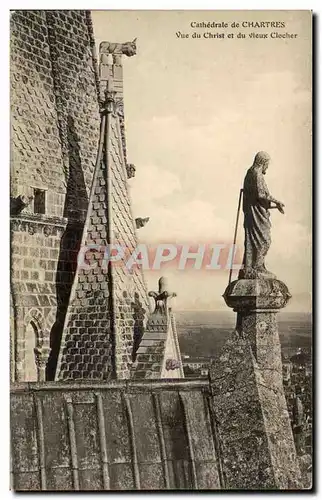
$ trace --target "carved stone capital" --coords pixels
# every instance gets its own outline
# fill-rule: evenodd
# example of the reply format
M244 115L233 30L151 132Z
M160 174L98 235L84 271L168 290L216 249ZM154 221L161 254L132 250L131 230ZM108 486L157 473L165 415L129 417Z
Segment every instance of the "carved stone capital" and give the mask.
M51 352L51 348L47 346L43 346L41 347L37 347L34 349L35 359L38 375L38 381L42 382L46 380L46 367L50 352Z
M116 96L117 92L114 89L113 83L113 79L109 78L107 81L105 90L104 91L104 96L101 109L100 112L103 114L113 114L113 115L121 113L120 109L123 104L120 99L116 100Z
M46 366L50 352L51 352L51 348L47 346L42 346L44 347L37 347L34 349L35 359L35 360L37 367L41 368Z

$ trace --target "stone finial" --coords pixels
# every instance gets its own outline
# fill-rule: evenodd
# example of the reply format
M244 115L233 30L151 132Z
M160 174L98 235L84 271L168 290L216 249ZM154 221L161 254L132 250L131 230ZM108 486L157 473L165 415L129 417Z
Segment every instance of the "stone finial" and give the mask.
M143 227L148 223L149 219L149 217L145 217L147 218L136 218L135 221L137 230L138 229Z
M136 169L135 165L131 163L132 164L127 164L126 167L127 174L127 178L133 178L135 175Z
M158 283L159 287L158 292L150 291L148 295L154 298L155 302L155 309L153 314L167 315L169 308L168 299L176 297L176 293L169 293L167 290L167 281L165 277L161 277Z

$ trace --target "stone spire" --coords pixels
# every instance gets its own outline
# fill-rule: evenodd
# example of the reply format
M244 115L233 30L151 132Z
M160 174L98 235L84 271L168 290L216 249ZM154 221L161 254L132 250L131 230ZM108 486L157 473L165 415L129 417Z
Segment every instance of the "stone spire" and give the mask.
M134 337L137 331L143 333L145 317L149 307L146 287L141 269L134 269L130 273L125 264L125 257L114 266L108 259L110 245L116 244L124 245L130 254L137 245L136 226L132 212L128 186L128 177L125 158L124 126L122 133L121 125L123 118L123 104L113 77L116 70L113 65L105 67L101 60L100 76L105 84L104 99L101 95L101 125L97 159L92 184L75 277L71 293L65 322L56 375L56 380L75 379L91 379L106 380L110 378L129 378L131 369ZM138 309L142 312L138 320Z

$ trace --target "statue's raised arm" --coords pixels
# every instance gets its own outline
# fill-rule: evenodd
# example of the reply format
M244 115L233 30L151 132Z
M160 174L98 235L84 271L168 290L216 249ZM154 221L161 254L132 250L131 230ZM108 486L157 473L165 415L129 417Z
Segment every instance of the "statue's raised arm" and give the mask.
M240 271L239 278L252 279L262 277L272 277L275 276L266 269L264 260L271 243L271 226L269 209L276 208L282 213L284 213L284 204L272 197L269 191L264 178L270 161L270 156L264 152L258 152L255 157L253 164L248 170L244 180L243 193L244 228L245 232L244 251L243 267Z

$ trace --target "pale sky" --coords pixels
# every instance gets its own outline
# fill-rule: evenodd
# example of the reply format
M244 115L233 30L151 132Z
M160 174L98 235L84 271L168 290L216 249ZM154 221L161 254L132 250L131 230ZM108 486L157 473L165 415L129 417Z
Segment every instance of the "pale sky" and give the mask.
M268 151L272 159L266 178L271 195L285 203L285 215L272 211L272 245L266 260L267 268L288 285L293 298L286 310L310 311L311 269L311 47L310 12L304 11L94 11L92 15L97 44L104 40L112 42L125 42L137 38L137 56L124 59L124 99L128 160L137 166L136 176L129 181L134 217L150 217L149 223L137 232L141 242L153 244L159 241L166 243L215 244L232 242L239 190L247 169L252 163L255 153L260 150ZM222 298L228 279L228 271L208 270L177 270L168 267L161 271L146 271L145 276L150 290L155 290L160 274L167 276L171 289L177 293L175 309L227 310ZM285 29L190 28L191 21L239 22L246 21L284 21ZM296 39L239 39L237 33L297 33ZM234 39L192 39L192 32L235 33ZM243 245L242 218L240 218L238 244ZM188 39L175 36L178 31L190 34Z

